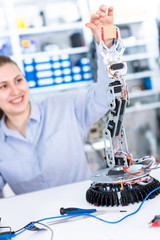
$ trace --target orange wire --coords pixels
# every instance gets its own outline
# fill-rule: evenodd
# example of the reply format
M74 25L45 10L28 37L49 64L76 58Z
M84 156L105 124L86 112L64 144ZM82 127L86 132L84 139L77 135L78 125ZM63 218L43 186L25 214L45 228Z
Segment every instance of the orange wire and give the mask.
M123 168L126 172L132 175L137 175L143 172L144 170L143 168L140 172L132 173L127 170Z
M143 178L141 178L137 180L125 181L123 181L123 185L124 183L128 183L132 184L137 182L141 182L141 180ZM115 183L111 183L114 184L121 184L121 182L113 182Z
M108 70L108 73L112 76L118 78L120 78L123 82L125 86L125 82L124 79L120 77L113 74ZM127 90L123 90L124 94L123 93L124 98L127 94ZM111 67L108 68L111 69Z
M130 167L133 160L132 158L128 157L127 158L129 161L129 166L127 168L123 167L123 170L128 173L132 175L137 175L143 172L144 170L143 168L140 172L132 173L127 170L130 168Z
M133 158L127 157L128 161L129 159L129 164L127 168L123 167L124 171L125 170L129 169L133 160L131 159Z
M160 161L156 156L155 158L158 162L159 164L160 162Z

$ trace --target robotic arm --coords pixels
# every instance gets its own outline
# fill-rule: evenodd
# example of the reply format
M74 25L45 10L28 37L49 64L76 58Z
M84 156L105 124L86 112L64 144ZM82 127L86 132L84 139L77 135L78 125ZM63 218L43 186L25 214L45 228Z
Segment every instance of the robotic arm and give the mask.
M127 66L126 62L122 62L122 55L125 49L125 48L120 36L120 32L118 28L116 28L117 34L117 43L109 50L105 45L100 37L99 51L103 58L104 64L106 65L110 81L107 91L107 96L111 95L112 96L110 105L108 106L110 110L108 114L108 119L106 127L103 131L103 136L105 147L105 153L106 165L110 168L122 166L128 167L127 159L125 155L121 156L120 152L122 152L124 147L128 157L129 155L128 148L125 135L124 129L122 124L125 111L126 107L129 102L127 86L126 87L125 79L127 71ZM104 48L108 51L104 55L103 49ZM107 142L111 143L107 148Z
M128 147L126 139L125 130L123 126L123 119L128 102L129 104L128 89L125 80L127 72L127 63L122 61L122 56L125 49L123 42L121 38L119 29L116 26L116 42L109 50L105 45L103 41L103 33L104 29L102 28L100 32L100 36L99 51L103 58L103 61L107 69L110 81L107 91L107 97L111 96L111 101L109 103L108 119L105 127L103 130L103 135L105 150L105 154L104 158L106 162L106 168L99 171L94 174L91 179L93 182L87 192L86 197L87 201L95 205L102 206L125 205L136 202L142 201L150 191L160 186L160 182L149 175L150 171L159 164L153 156L149 156L134 160L128 150ZM158 190L153 193L155 197L160 191ZM146 161L150 161L148 165L144 164Z

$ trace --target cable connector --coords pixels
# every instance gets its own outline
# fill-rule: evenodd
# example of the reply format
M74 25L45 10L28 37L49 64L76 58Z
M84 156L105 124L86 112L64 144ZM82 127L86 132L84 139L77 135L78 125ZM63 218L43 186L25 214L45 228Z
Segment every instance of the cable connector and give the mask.
M155 217L151 220L150 225L152 227L159 227L160 225L160 215L155 215Z
M11 238L11 232L7 231L8 232L4 232L0 233L0 240L10 240Z
M152 226L150 227L159 227L160 225L160 221L156 221L150 225Z

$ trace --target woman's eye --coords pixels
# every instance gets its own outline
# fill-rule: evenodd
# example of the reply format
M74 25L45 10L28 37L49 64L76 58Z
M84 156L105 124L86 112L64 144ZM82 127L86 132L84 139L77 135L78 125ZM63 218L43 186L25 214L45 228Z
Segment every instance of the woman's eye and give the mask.
M22 81L22 78L20 78L16 80L16 83L18 83Z
M1 85L0 88L1 89L5 89L7 86L7 84L3 84L5 85Z

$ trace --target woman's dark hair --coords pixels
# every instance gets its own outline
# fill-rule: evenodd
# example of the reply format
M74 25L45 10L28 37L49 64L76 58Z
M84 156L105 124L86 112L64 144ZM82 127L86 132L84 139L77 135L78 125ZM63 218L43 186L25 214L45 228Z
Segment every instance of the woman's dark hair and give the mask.
M18 68L18 66L15 61L13 61L10 57L2 55L0 55L0 67L8 63L11 63L17 66Z
M17 64L15 63L17 62L15 62L10 58L6 56L2 55L0 55L0 67L8 63L11 63L15 65L19 68ZM0 121L3 115L3 112L0 108Z

